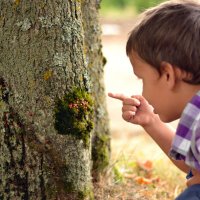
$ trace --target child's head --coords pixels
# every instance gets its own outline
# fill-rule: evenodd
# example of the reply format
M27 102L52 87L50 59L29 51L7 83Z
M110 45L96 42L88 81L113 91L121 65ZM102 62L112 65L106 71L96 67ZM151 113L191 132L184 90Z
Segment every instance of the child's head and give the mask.
M177 67L189 74L190 79L186 79L185 81L192 84L200 84L200 2L196 1L187 0L177 1L168 1L146 11L141 15L141 19L135 27L131 33L128 40L126 50L129 58L133 50L145 61L152 66L157 69L160 74L161 70L161 62L165 61L169 63L175 67Z
M192 94L200 89L200 2L187 0L178 1L168 1L144 12L141 19L131 33L128 40L126 50L132 64L135 73L143 82L143 95L154 108L155 112L159 114L162 120L168 122L179 118L186 104L194 94Z

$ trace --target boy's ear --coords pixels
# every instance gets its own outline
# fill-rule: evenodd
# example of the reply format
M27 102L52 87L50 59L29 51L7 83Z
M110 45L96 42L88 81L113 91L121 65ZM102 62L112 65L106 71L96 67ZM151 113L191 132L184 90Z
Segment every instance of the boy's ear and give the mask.
M174 68L175 67L170 64L171 63L165 62L163 61L161 64L161 76L166 83L166 87L167 86L171 89L173 89L175 87L176 81L176 72Z

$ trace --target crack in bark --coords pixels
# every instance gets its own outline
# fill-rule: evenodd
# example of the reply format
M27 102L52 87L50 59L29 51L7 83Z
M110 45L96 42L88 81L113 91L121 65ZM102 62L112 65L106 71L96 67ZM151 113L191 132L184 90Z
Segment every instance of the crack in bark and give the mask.
M40 164L39 168L41 173L39 177L40 182L39 183L41 193L40 196L42 200L46 200L47 198L45 182L43 164L44 166L44 156L48 163L51 163L52 175L53 180L58 187L56 193L59 197L65 194L65 182L66 182L64 174L66 166L64 161L62 158L58 157L59 153L54 146L51 140L46 138L43 144L37 137L34 129L31 124L25 125L21 122L23 121L19 116L9 104L9 91L8 87L6 83L2 77L0 77L0 90L2 95L1 99L4 99L4 102L9 106L9 111L3 113L2 122L3 120L4 134L4 142L6 146L9 151L10 156L10 160L5 162L4 168L5 174L13 174L13 176L9 176L6 180L4 191L0 191L0 196L4 199L5 194L10 198L11 191L21 195L24 199L29 200L29 187L30 187L28 170L26 170L28 164L26 161L26 149L25 143L34 151L38 152L41 156L40 157ZM13 156L17 154L17 157Z
M44 157L42 154L41 158L40 167L41 173L39 177L40 181L41 195L41 200L46 200L47 199L46 196L46 192L45 183L43 175L43 167Z
M1 98L4 103L8 104L9 110L9 111L3 113L2 118L4 130L4 143L8 150L10 155L10 160L5 161L4 171L5 169L5 174L9 174L13 171L13 176L9 176L7 181L6 179L6 182L4 192L7 193L8 197L10 196L11 188L13 186L14 190L23 194L24 199L28 199L28 172L24 172L20 174L18 172L24 170L26 157L25 141L24 138L25 133L23 129L23 125L21 123L19 118L14 112L12 108L10 107L9 102L9 88L5 81L1 76L0 78L1 94L2 94ZM18 152L20 148L21 152ZM16 156L17 153L17 158Z

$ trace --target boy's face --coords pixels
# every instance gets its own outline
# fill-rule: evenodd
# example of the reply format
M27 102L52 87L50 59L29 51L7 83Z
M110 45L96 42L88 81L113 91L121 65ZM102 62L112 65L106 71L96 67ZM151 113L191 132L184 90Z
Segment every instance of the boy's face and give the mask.
M173 101L173 95L171 91L167 88L166 83L166 78L159 74L157 70L140 58L136 52L133 52L130 56L130 61L133 67L134 74L140 79L142 80L143 84L143 89L142 94L146 99L154 108L154 112L159 115L161 119L165 122L169 122L177 119L180 117L180 113L176 108L177 104Z

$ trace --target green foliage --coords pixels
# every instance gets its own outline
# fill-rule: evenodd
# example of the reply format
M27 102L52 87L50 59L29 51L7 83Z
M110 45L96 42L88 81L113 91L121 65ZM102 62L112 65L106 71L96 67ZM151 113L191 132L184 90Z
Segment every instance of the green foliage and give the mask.
M118 183L122 183L124 179L123 173L120 172L120 170L119 166L115 165L113 169L114 177L115 182Z
M134 4L137 10L137 11L141 12L150 7L155 6L160 3L165 1L163 0L134 0Z
M85 145L88 147L89 143L90 135L90 133L93 128L93 123L92 119L93 113L93 101L91 95L85 91L81 89L76 88L71 92L65 95L63 99L59 99L56 101L55 116L55 123L54 125L59 134L67 135L72 135L76 137L78 139L82 139Z
M160 3L166 1L164 0L102 0L102 1L101 5L103 10L116 9L125 9L129 7L133 7L139 12L143 11L143 10L156 5Z
M118 8L122 9L126 7L127 7L127 6L132 4L133 6L133 1L131 0L102 0L102 8Z

